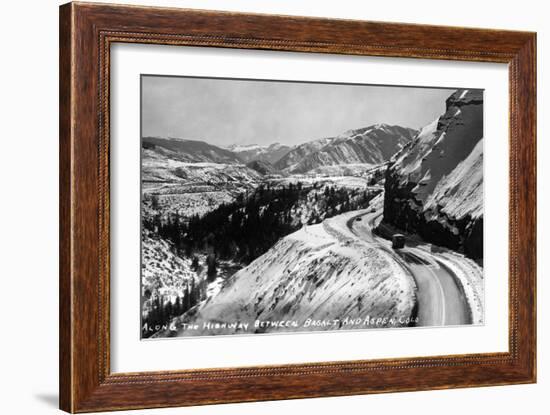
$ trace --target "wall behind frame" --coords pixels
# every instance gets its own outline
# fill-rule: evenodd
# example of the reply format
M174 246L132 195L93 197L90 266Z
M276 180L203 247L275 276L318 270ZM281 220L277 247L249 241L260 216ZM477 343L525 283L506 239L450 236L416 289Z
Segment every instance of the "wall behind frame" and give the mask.
M55 0L29 0L24 2L9 2L1 9L4 17L0 30L2 35L1 96L0 104L2 143L0 170L2 181L0 244L1 253L3 346L0 362L3 372L1 383L7 391L0 405L3 413L57 414L57 373L58 211L58 5L63 2ZM265 0L254 2L243 0L133 1L116 0L122 3L328 17L538 31L538 114L549 113L550 89L544 81L546 68L550 66L550 28L547 24L548 8L544 2L525 0L521 2L502 1L498 3L468 0L447 4L434 0L415 2L404 0L365 3L351 0ZM542 330L550 318L550 306L539 300L539 341L538 384L530 385L333 398L213 406L179 409L132 411L132 414L166 414L239 415L297 413L329 414L344 411L352 414L377 413L441 414L488 413L511 414L524 413L543 414L550 401L550 367L548 329ZM550 198L544 184L550 180L550 142L542 138L550 136L549 120L538 116L538 154L539 212L550 211ZM550 251L549 220L539 213L538 299L547 298L550 284L544 277L550 273L550 259L543 254Z

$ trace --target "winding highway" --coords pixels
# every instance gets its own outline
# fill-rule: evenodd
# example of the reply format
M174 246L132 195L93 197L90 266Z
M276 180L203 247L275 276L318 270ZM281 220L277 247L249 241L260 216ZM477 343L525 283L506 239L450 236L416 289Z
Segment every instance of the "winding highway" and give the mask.
M401 249L391 249L391 242L374 235L372 231L375 222L382 214L382 209L377 209L355 217L349 220L347 224L348 228L363 241L373 245L385 251L390 255L402 266L408 270L415 280L417 287L417 312L418 322L417 326L442 326L472 324L472 318L467 301L457 282L456 277L451 270L443 266L434 255L425 250L407 246Z

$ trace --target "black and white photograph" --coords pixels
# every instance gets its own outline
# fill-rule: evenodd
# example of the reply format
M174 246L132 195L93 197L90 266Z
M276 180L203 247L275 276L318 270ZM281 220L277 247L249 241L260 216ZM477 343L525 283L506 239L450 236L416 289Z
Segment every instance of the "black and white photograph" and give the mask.
M484 325L483 224L483 159L484 91L480 89L306 82L300 81L167 76L141 75L141 273L140 330L142 339L228 335L248 335L329 331Z

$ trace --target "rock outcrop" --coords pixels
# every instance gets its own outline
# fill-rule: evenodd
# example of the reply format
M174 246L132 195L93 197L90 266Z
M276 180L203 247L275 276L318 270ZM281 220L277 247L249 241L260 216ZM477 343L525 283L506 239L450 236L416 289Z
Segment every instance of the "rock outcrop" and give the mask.
M410 233L415 233L430 242L463 252L471 258L478 259L483 258L483 90L461 89L452 94L446 101L446 113L422 129L418 135L395 156L386 173L384 209L384 222Z

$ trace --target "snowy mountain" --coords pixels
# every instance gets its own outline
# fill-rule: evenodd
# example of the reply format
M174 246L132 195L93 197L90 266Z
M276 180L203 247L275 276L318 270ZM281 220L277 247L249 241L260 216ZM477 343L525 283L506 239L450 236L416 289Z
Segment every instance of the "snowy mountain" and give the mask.
M274 143L268 146L261 146L256 144L246 145L236 145L236 144L228 146L227 149L236 154L243 162L248 163L252 161L260 161L272 164L276 162L288 153L292 148L288 146L277 143Z
M411 314L415 302L414 297L415 286L410 276L392 260L388 253L360 240L347 227L347 222L367 211L355 211L336 216L319 224L305 227L281 240L267 252L231 277L218 294L174 321L173 326L182 327L182 323L227 322L253 322L257 320L266 322L297 321L297 326L286 326L283 331L304 331L303 325L307 320L331 322L310 327L310 330L333 330L355 328L345 325L344 318L354 319L368 316L373 319L386 318L378 327L407 325L404 323L389 323L390 318L398 319ZM275 332L282 328L269 325L252 329L256 333ZM240 331L237 326L233 331L226 329L219 330L205 329L205 334L231 334ZM186 336L186 331L180 330L177 334L169 333L169 335ZM191 335L201 335L200 331L194 331ZM160 338L168 334L159 332ZM335 324L334 319L343 319Z
M312 140L299 145L295 146L284 156L275 163L274 162L275 167L281 170L286 170L293 166L297 164L303 159L308 156L318 151L330 142L331 138L322 138L320 139Z
M194 140L187 140L174 138L142 137L142 148L149 149L165 155L173 159L188 162L206 162L232 164L241 164L242 160L234 153L230 151L207 143L202 141Z
M386 175L385 190L384 221L412 233L417 233L429 241L454 249L462 249L468 255L474 258L482 258L483 206L483 91L462 89L452 94L446 101L446 112L432 123L424 127L413 141L400 152L389 167Z
M348 131L336 137L323 138L305 143L296 147L278 161L274 166L288 173L304 173L321 167L354 164L365 164L365 169L385 162L411 140L418 131L412 129L384 124L377 124L367 127Z

